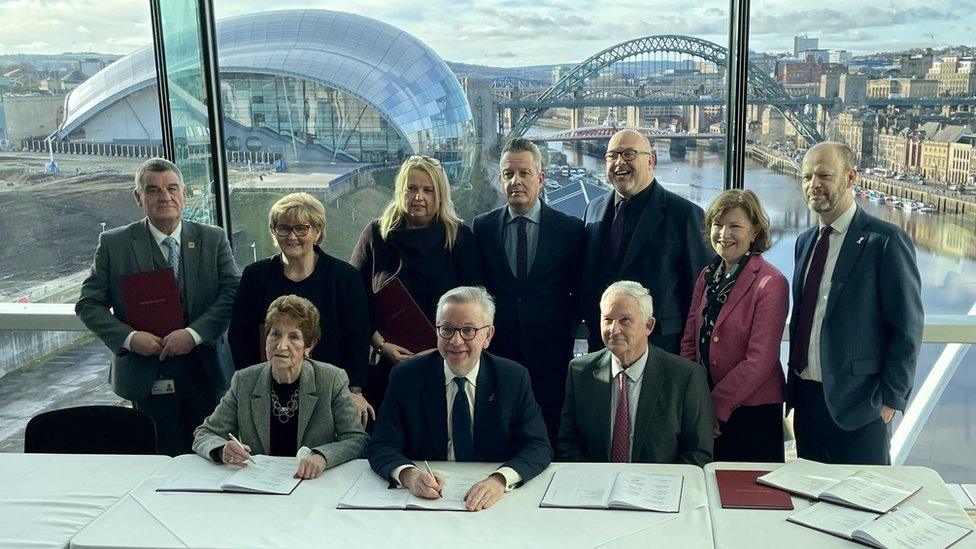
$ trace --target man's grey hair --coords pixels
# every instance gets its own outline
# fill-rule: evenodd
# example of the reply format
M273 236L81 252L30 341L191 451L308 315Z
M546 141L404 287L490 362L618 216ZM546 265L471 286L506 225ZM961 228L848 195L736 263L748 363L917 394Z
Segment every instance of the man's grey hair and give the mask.
M484 287L478 286L461 286L450 290L441 296L437 303L436 312L436 320L440 324L443 308L450 304L456 304L479 303L483 307L485 325L492 325L495 311L495 306L494 299Z
M601 307L606 300L615 295L625 295L634 298L637 302L641 310L644 323L653 316L653 300L647 289L637 282L624 280L612 283L603 293L600 300Z
M542 155L538 146L530 140L522 138L513 138L506 142L501 152L501 158L507 153L513 153L530 152L538 170L542 172Z
M135 188L139 193L143 193L151 173L159 173L169 171L176 173L179 179L181 186L184 185L182 173L178 166L165 158L155 157L147 160L138 167L135 174Z

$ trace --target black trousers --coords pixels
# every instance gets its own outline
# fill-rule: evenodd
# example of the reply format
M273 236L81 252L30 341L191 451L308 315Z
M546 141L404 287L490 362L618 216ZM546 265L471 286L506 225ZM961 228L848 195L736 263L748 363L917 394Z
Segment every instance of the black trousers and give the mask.
M831 416L827 408L821 383L794 378L794 428L796 439L798 457L828 463L890 465L890 425L884 423L880 416L874 421L858 429L847 431L838 426Z
M714 461L755 462L784 463L785 459L783 429L783 403L750 406L741 406L732 411L728 421L721 426L722 435L714 440Z
M174 457L182 454L191 453L191 448L194 430L214 411L217 403L217 397L213 382L194 353L185 356L167 360L160 370L159 379L174 379L175 392L170 394L150 395L133 402L135 408L148 414L154 420L156 428L157 453Z

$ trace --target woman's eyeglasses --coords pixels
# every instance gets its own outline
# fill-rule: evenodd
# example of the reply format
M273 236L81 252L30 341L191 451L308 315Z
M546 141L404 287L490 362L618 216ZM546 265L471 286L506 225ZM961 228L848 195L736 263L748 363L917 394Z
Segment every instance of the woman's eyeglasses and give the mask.
M294 233L296 237L302 237L307 236L312 226L305 224L292 226L279 224L272 227L274 234L280 237L288 237L290 233Z
M435 158L422 155L413 155L408 158L408 161L417 162L421 161L425 161L435 166L442 166L439 160Z

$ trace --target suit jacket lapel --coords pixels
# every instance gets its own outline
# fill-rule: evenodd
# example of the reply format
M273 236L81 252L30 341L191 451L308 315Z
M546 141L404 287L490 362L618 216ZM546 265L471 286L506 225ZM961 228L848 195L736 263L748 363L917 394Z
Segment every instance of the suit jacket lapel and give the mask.
M666 381L663 369L660 365L662 351L653 346L649 346L647 359L643 373L634 428L633 446L631 450L632 462L639 461L639 456L645 442L647 433L652 427L649 423L649 418L653 416L653 411L664 389Z
M447 460L447 451L446 380L444 379L442 359L438 353L432 353L427 359L428 372L425 386L422 392L422 404L426 418L428 435L437 460Z
M507 279L510 285L514 287L516 280L515 274L512 271L504 244L505 219L507 210L507 206L503 206L495 210L490 217L492 238L491 245L493 253L491 257L500 258L504 258L504 268L502 269L507 275Z
M253 448L255 453L267 453L270 449L270 414L271 365L267 362L258 375L251 397L251 410L253 423L262 447L261 449Z
M798 307L802 297L803 287L806 268L810 260L814 244L819 230L815 227L803 233L798 237L800 249L799 261L795 266L793 278L793 299L794 307Z
M837 295L843 287L852 269L864 247L863 243L868 236L864 229L870 219L858 208L842 243L840 252L831 277L831 281L824 321L828 319L837 301Z
M747 264L736 280L726 302L722 307L713 329L717 329L733 310L741 299L747 294L757 277L757 272L760 266L761 257L753 257Z
M144 218L139 224L135 226L131 234L133 254L136 260L139 271L144 272L151 271L156 269L153 257L153 251L154 241L148 227L148 220Z
M299 380L299 420L297 434L297 441L299 447L303 445L304 436L310 419L316 403L318 399L316 395L316 383L314 369L307 360L303 362Z
M597 422L598 432L608 432L608 436L600 437L601 448L598 455L609 460L609 439L611 398L610 394L611 388L611 355L609 351L604 350L598 361L593 364L591 373L593 377L592 389L589 395L580 395L584 398L593 403L595 411L595 421Z
M498 417L496 410L495 379L494 365L491 359L486 353L482 353L479 371L476 382L473 430L473 441L475 457L490 454L485 447L498 442L491 439L492 430L491 426L498 423L494 419ZM481 426L488 426L482 430Z
M183 288L188 312L192 315L192 305L194 302L194 296L196 285L192 282L197 279L200 263L201 244L196 224L184 220L182 224L181 245L181 253L182 257L181 266L183 270L182 276L184 281Z
M612 190L601 196L595 199L592 203L592 208L591 219L595 220L592 224L584 219L584 222L592 226L592 230L588 225L587 229L588 235L587 246L587 250L598 250L600 245L608 210L612 204L615 191ZM594 273L597 268L596 265L598 253L588 253L583 255L586 266L584 273ZM602 288L598 290L602 292Z
M532 265L527 278L530 281L534 281L543 271L543 266L547 264L550 247L548 243L557 241L559 235L555 234L554 219L553 210L544 203L541 203L541 207L535 254L532 260Z
M666 199L665 191L655 179L649 190L650 194L642 212L634 212L628 208L627 216L636 214L640 216L634 232L628 245L621 266L621 272L625 271L641 250L649 237L656 232L656 228L662 220Z

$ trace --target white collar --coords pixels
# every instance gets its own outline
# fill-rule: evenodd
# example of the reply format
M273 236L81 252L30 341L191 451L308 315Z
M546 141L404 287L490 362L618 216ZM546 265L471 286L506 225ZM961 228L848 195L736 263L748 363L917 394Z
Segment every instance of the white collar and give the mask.
M850 207L833 222L830 225L833 231L840 235L842 235L848 231L852 222L857 209L856 201L852 201ZM825 225L820 221L818 224L821 231Z
M177 226L173 233L169 235L165 234L153 225L147 218L147 223L150 232L157 244L158 245L162 245L163 240L169 236L176 240L177 244L181 244L181 237L182 221Z
M464 377L475 389L477 385L476 381L480 369L480 359L475 365ZM445 360L443 364L445 379L445 386L449 386L457 375L450 368Z
M645 368L649 353L649 347L634 363L625 369L616 357L611 352L611 379L615 379L618 374L622 371L634 382L638 381L642 376Z

